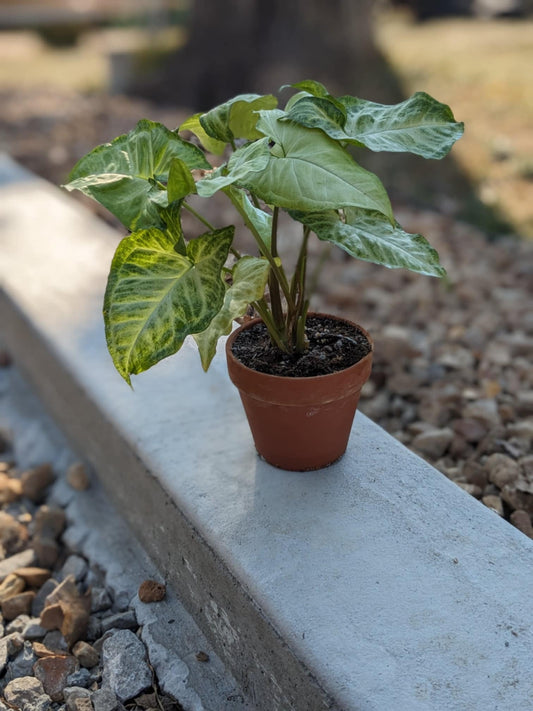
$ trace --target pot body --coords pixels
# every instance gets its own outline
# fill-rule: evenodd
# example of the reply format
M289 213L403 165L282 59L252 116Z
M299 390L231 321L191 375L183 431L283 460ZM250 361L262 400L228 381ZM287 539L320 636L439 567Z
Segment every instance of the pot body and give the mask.
M365 335L371 346L371 351L357 363L341 371L326 375L311 377L286 377L262 373L249 368L241 363L232 353L232 344L242 330L248 328L261 319L254 319L233 332L226 341L226 355L230 379L238 389L246 413L257 451L267 462L281 469L301 471L323 468L331 464L342 456L346 449L361 390L370 375L372 362L372 340L363 328L347 320L327 315L328 318L343 321L356 328ZM322 314L308 314L315 317L326 316Z

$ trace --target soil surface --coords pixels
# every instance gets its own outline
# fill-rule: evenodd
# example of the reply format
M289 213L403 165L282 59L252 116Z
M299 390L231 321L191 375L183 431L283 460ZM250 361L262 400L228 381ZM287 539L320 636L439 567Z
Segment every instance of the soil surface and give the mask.
M263 323L258 323L241 332L232 346L232 351L241 363L256 371L273 375L291 377L311 377L325 375L343 370L358 362L371 351L371 345L363 332L346 322L331 318L310 316L306 322L306 335L310 347L302 354L285 354L272 344L267 330Z
M313 238L309 242L309 275L322 266L311 300L313 311L339 315L360 324L371 334L375 344L372 375L362 391L359 409L496 513L533 538L533 246L522 233L502 236L490 242L485 231L455 219L443 206L440 213L433 209L440 204L425 200L423 208L395 202L393 211L405 231L424 234L437 250L448 273L447 279L433 279L401 270L390 270L354 259ZM56 184L62 183L73 164L92 147L132 128L141 116L159 120L171 127L178 125L187 113L121 97L45 89L28 91L21 88L1 91L0 144L20 163ZM206 217L217 226L236 225L236 247L243 253L256 253L228 202L223 196L204 207ZM301 239L299 227L280 216L280 249L282 261L295 262ZM115 219L95 203L82 197L81 202L121 230ZM183 229L191 238L199 226L186 214Z

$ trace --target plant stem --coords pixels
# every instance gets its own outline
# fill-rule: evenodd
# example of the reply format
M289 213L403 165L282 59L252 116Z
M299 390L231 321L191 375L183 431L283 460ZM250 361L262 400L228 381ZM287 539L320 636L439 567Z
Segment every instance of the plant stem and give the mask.
M267 260L278 281L284 296L289 305L294 305L290 295L290 289L286 275L281 266L277 263L276 259L272 256L271 252L263 240L261 236L237 201L233 199L230 191L223 190L234 206L237 211L241 216L244 222L253 235L261 253ZM254 196L252 195L252 201Z
M199 213L190 205L184 201L182 206L190 213L195 217L211 231L215 231L217 229L210 222Z
M278 331L283 331L285 326L284 322L281 298L280 283L275 273L271 269L269 276L269 289L271 304L272 315ZM274 206L272 219L271 242L271 254L274 259L278 258L277 241L277 232L279 208Z
M267 304L264 299L260 299L260 300L253 302L252 305L257 311L261 317L268 331L271 338L279 349L287 354L288 350L276 327L276 325Z
M310 233L309 228L304 227L303 237L295 269L291 283L291 295L295 302L294 309L289 311L287 322L287 328L292 349L298 353L305 351L307 346L305 334L305 320L307 311L309 304L305 297L306 287L305 289L307 261L307 246Z

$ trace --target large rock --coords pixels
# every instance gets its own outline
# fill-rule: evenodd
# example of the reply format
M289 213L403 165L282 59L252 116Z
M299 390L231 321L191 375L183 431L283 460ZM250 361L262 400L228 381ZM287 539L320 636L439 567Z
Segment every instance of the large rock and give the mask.
M116 695L123 702L135 697L152 684L152 674L148 664L145 646L134 633L129 630L119 630L104 641L102 652L103 665L102 684L110 688Z

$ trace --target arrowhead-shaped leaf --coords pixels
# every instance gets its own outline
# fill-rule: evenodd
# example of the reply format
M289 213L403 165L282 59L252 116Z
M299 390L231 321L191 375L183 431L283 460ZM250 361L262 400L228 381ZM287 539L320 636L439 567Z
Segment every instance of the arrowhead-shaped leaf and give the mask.
M227 290L222 308L205 331L194 335L200 353L203 369L207 370L216 352L216 345L220 337L230 333L233 320L244 315L249 304L263 297L269 273L269 263L264 259L253 257L244 257L236 263L233 272L233 283Z
M282 208L311 211L352 206L376 210L393 220L390 202L384 187L377 177L357 164L339 144L318 130L314 131L310 141L310 131L292 123L279 121L285 114L281 111L263 111L257 128L274 143L270 151L270 159L265 169L259 172L247 173L235 183L249 190L265 202Z
M162 182L166 184L173 160L179 158L190 169L197 168L210 169L209 165L200 149L180 138L177 133L166 129L163 125L142 119L130 133L116 138L113 142L99 146L84 157L76 164L69 177L69 182L65 187L69 190L77 189L97 200L108 209L130 230L160 225L159 209L167 204L167 191L158 185Z
M342 116L337 107L330 100L320 97L305 97L293 105L286 118L303 126L320 129L335 140L361 144L374 151L409 152L427 158L439 159L447 154L456 140L463 135L464 125L455 121L453 114L449 107L437 101L424 92L417 92L407 100L397 105L384 105L348 96L339 98L338 102L345 107L346 117Z
M263 109L271 109L277 106L277 99L272 95L243 94L239 95L228 101L203 114L199 118L200 123L207 135L219 141L226 143L230 142L237 138L243 138L251 140L258 138L262 135L255 129L258 118L258 110Z
M108 348L117 369L129 384L131 375L144 371L179 349L187 335L204 331L223 305L225 290L221 272L233 238L233 226L205 234L187 243L186 256L175 251L175 240L166 233L154 228L137 232L122 240L112 262L104 303L104 316Z
M341 248L354 257L391 268L404 268L427 275L440 277L445 275L445 269L440 265L438 254L421 234L406 233L396 221L393 226L382 214L372 211L350 208L345 210L345 222L333 211L314 213L291 212L291 216L311 229L321 240L331 242Z
M346 107L347 113L345 132L349 137L358 141L374 151L410 152L425 158L440 159L447 154L455 142L464 134L464 124L455 121L451 108L423 92L418 92L398 105L388 106L350 97L342 97L338 100Z

